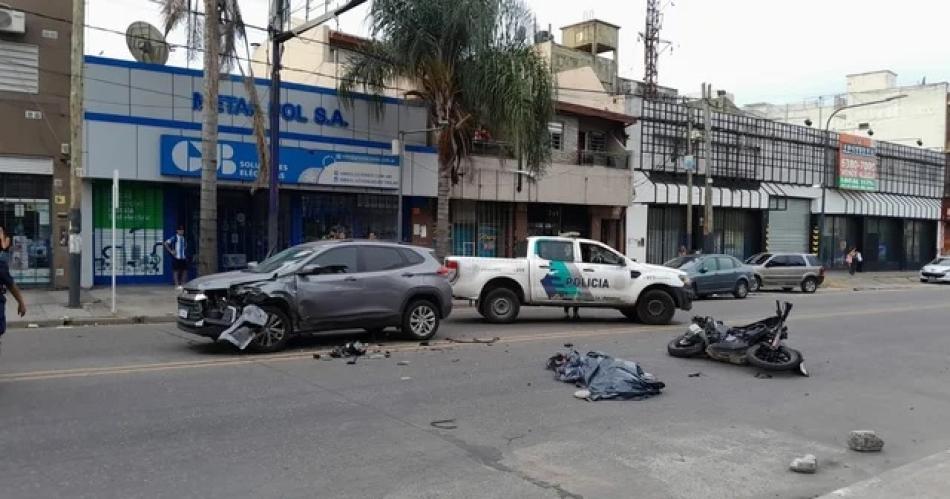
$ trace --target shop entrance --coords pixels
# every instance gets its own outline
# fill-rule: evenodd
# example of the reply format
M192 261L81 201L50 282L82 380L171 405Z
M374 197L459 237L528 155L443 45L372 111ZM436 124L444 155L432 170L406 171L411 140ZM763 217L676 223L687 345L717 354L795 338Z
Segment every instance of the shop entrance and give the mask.
M8 263L11 274L18 284L31 285L48 285L51 281L51 229L50 178L45 176L8 174L0 174L0 223L4 228L12 243Z

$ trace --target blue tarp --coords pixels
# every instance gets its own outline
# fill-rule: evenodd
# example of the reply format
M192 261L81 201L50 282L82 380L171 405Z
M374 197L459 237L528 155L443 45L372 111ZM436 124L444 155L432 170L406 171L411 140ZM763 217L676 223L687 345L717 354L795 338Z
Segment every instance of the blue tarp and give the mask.
M587 387L590 392L589 400L616 399L620 400L641 399L660 394L665 384L656 380L652 374L644 372L637 362L612 357L602 352L589 352L583 356L578 352L573 350L567 354L560 353L550 358L547 367L554 371L557 380Z

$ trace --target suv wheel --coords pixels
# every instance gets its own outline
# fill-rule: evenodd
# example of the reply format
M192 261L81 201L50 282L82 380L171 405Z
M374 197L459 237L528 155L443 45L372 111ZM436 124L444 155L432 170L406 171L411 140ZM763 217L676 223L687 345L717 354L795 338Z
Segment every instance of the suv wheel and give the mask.
M497 288L486 294L482 307L485 317L489 322L496 323L510 323L515 321L520 311L520 303L518 297L515 292L507 288Z
M806 293L816 293L818 285L816 279L812 277L807 277L809 278L804 279L801 285L802 291Z
M267 322L262 328L256 339L251 342L249 346L255 353L271 353L284 349L293 331L293 327L289 317L280 308L271 306L261 307L268 315Z
M439 314L435 306L429 300L415 300L406 309L403 316L402 330L405 335L414 340L426 340L432 338L436 333L440 324Z

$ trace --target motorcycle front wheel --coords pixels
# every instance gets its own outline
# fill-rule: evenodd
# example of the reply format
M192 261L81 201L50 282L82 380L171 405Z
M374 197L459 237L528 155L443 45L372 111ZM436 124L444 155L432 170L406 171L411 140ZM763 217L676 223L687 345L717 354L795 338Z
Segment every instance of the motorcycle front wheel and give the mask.
M794 370L801 362L802 356L799 351L781 345L776 349L772 349L769 344L761 343L750 348L747 354L747 360L750 365L766 370L774 371L789 370Z
M705 346L704 342L700 340L695 342L683 341L686 337L686 335L681 335L671 341L668 345L668 355L681 358L692 357L702 354L705 350Z

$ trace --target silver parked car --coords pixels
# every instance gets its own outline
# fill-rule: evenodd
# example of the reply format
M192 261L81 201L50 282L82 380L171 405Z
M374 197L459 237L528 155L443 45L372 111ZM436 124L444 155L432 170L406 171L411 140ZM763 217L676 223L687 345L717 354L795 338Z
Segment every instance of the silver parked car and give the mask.
M406 336L416 340L425 340L435 335L442 320L450 314L452 307L452 290L446 278L447 273L428 249L378 241L333 240L308 243L289 248L248 269L205 276L186 283L184 293L178 297L178 328L215 339L236 320L245 304L260 306L268 315L267 321L250 347L257 352L271 352L283 349L292 335L303 332L349 329L381 330L388 327L399 327Z
M921 282L929 282L933 283L937 282L944 283L950 282L950 256L939 256L921 269L919 278Z
M798 253L760 253L746 259L745 263L752 267L754 274L753 291L768 287L779 287L786 291L797 287L806 293L814 293L824 281L825 270L818 260L817 255Z

